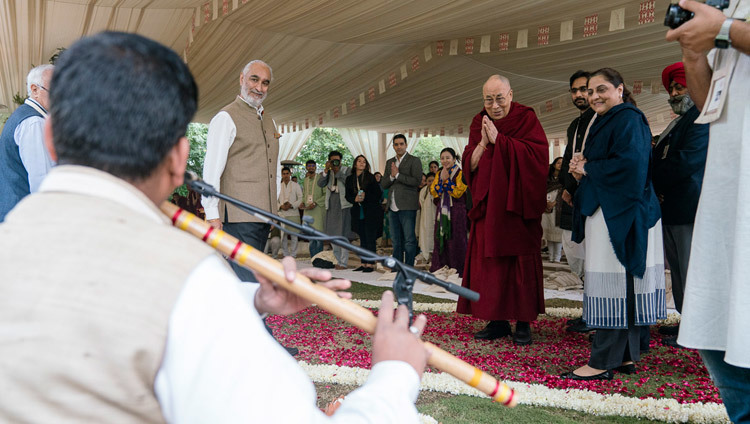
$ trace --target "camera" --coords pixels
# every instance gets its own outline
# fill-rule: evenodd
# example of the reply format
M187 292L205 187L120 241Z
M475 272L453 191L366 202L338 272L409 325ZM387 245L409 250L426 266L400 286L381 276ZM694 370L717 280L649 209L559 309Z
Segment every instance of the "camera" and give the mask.
M341 162L340 160L336 159L330 161L331 165L332 166L340 166Z
M664 25L669 27L675 29L694 17L694 13L682 8L677 4L670 4L668 7L664 22ZM720 10L723 10L729 7L730 0L706 0L705 4L716 8Z

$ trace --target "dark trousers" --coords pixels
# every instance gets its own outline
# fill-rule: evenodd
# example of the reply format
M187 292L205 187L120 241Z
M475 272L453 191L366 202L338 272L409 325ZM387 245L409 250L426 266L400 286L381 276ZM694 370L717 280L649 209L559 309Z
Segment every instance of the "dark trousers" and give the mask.
M417 250L417 245L415 229L416 221L416 210L401 210L397 212L389 211L389 220L391 237L393 241L393 257L403 262L408 265L413 266Z
M270 228L270 224L252 222L230 223L223 223L223 230L227 233L233 236L243 242L262 252L264 251ZM230 265L237 276L242 282L257 282L257 281L252 271L229 260Z
M368 222L363 219L358 221L358 234L360 238L360 246L374 253L376 252L377 226L372 223ZM361 260L362 264L373 264L374 261Z
M692 238L694 223L681 225L663 225L663 240L666 259L669 264L671 273L672 293L677 311L681 313L684 295Z
M640 357L640 351L648 348L649 326L635 326L635 307L634 280L632 275L628 274L627 279L626 305L627 309L628 329L597 329L592 343L590 359L588 365L594 369L608 370L613 369L628 361L638 361Z

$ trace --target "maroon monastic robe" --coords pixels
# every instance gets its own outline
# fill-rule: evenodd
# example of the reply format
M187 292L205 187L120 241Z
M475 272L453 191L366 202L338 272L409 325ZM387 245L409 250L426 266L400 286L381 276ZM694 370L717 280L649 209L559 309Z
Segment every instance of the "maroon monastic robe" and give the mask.
M464 151L463 168L473 200L473 207L470 212L471 229L462 285L480 293L479 302L472 302L459 298L458 313L469 313L480 319L534 321L539 313L544 313L543 275L540 249L542 236L541 218L546 208L546 182L549 159L547 138L533 109L514 102L506 117L494 121L498 134L495 144L489 143L475 171L471 173L471 156L481 140L482 118L487 115L484 110L473 118L470 130L469 144Z

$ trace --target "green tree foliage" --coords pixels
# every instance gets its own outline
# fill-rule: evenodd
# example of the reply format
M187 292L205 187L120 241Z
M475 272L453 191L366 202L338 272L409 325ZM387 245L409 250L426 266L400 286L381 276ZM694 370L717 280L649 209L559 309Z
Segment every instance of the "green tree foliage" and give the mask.
M297 156L295 160L303 164L312 158L318 164L318 172L322 171L327 160L329 152L335 150L341 152L343 156L342 163L345 166L351 167L353 162L353 157L351 153L344 143L342 138L338 130L334 128L315 128L310 137ZM298 167L294 171L294 175L301 177L305 172L303 167Z
M202 173L206 150L206 146L208 127L206 124L196 123L192 123L188 125L186 135L190 142L190 150L187 162L187 169L192 171L202 177ZM187 196L188 192L187 187L183 184L174 191L183 196Z
M434 160L435 161L440 162L440 151L445 147L439 137L427 137L421 139L412 154L420 159L422 164L424 174L429 173L429 162Z

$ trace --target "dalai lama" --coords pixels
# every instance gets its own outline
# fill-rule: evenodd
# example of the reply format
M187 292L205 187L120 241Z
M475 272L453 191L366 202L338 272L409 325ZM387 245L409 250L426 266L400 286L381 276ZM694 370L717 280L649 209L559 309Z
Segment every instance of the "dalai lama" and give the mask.
M517 346L532 343L530 325L544 309L542 262L540 253L542 235L541 218L546 206L546 181L549 159L547 138L533 109L513 101L513 92L507 78L493 74L483 86L484 109L474 117L470 130L469 143L464 152L463 167L475 204L470 212L471 226L463 285L480 293L479 301L475 302L459 299L458 312L471 314L490 323L484 329L475 334L476 338L490 340L512 335ZM516 320L515 333L511 332L510 320Z

